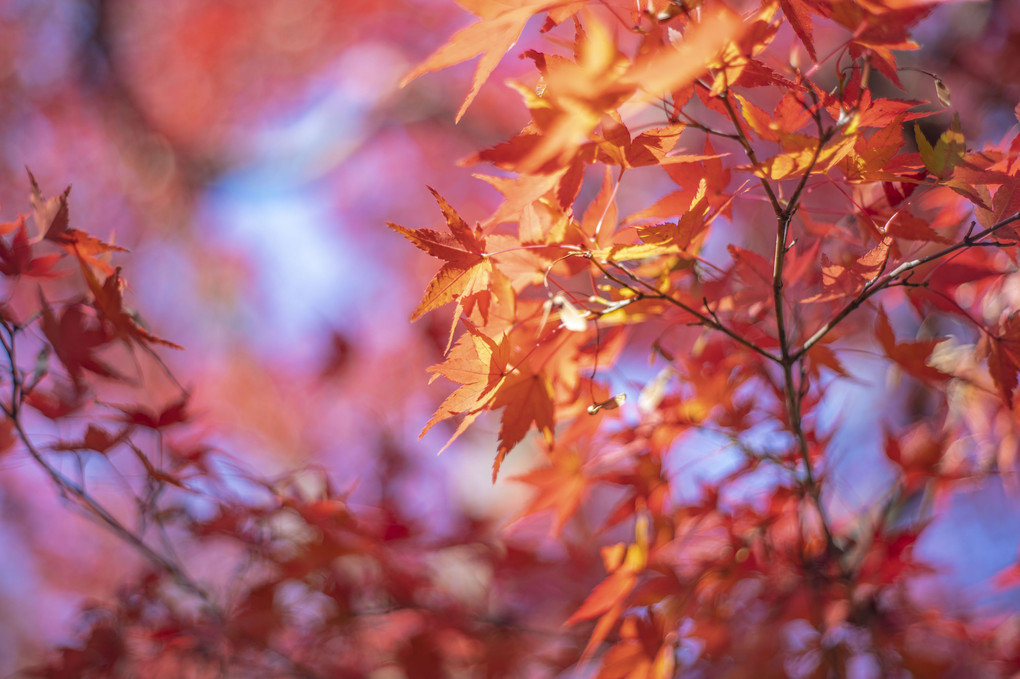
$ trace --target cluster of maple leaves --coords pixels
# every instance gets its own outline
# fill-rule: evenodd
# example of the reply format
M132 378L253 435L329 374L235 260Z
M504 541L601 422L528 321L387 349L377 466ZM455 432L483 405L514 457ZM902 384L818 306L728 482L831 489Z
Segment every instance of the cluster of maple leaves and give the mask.
M268 479L188 433L190 394L175 381L154 347L180 348L146 329L139 314L124 304L124 277L107 259L124 249L70 227L69 191L46 199L31 176L33 214L1 225L0 251L7 294L0 320L5 355L2 444L5 455L27 455L48 478L68 506L116 536L144 562L137 577L127 578L112 601L87 603L78 640L55 649L50 660L24 669L22 676L66 679L143 676L362 677L399 668L409 677L439 677L455 672L484 676L522 676L538 668L569 665L581 638L541 627L583 598L583 586L563 576L562 560L544 557L511 540L496 540L493 526L465 518L441 538L400 503L399 490L406 454L391 443L380 444L383 498L374 508L351 508L347 493L336 490L326 470L309 468ZM153 366L177 392L156 406L148 405L157 394ZM578 554L569 572L594 572L594 563ZM555 597L529 584L538 581L563 584ZM101 480L111 474L124 484L117 492L104 491ZM194 565L210 554L219 555L220 566L208 570ZM479 584L465 589L449 569Z
M480 56L458 119L533 16L558 48L522 52L538 70L535 81L513 83L531 117L519 134L467 160L492 165L499 174L479 176L504 196L494 214L473 228L435 191L446 229L390 227L443 264L411 319L453 303L447 358L429 371L458 385L424 428L458 417L451 443L488 410L500 413L494 480L509 453L537 428L543 464L517 479L536 488L525 516L553 511L552 535L565 538L595 520L602 535L630 536L602 550L605 576L565 624L594 623L579 661L598 657L598 678L696 676L875 676L1008 676L1019 667L1020 643L1015 624L966 624L911 595L911 583L932 570L912 554L937 505L963 484L1015 478L1020 324L1014 286L1020 207L1020 136L1014 130L1001 144L969 149L956 116L933 144L916 121L951 107L950 92L938 75L928 74L939 105L877 94L902 85L897 52L916 49L909 32L933 10L934 1L824 0L585 2L461 2L479 17L409 73L406 80ZM863 346L886 361L925 401L886 413L873 446L897 471L892 487L868 510L841 512L834 440L842 427L819 414L835 384L857 380L847 358ZM691 498L680 491L676 463L707 434L722 440L738 463ZM661 372L643 384L623 378L622 359L644 354ZM645 187L666 177L674 186L654 198ZM615 509L598 511L607 487L614 488ZM920 496L922 510L903 519ZM999 579L1015 582L1015 567Z

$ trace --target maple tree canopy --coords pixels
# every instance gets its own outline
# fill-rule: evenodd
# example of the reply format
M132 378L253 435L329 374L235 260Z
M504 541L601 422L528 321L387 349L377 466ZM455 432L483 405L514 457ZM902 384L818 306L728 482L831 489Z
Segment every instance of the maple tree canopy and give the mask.
M41 679L128 677L332 678L591 677L595 679L1017 677L1020 661L1018 460L1020 347L1020 107L1015 103L1016 9L1009 2L966 5L934 0L465 0L449 3L182 1L168 4L86 2L68 13L90 34L79 47L55 27L59 13L0 13L0 46L16 56L0 120L32 119L56 141L12 145L0 160L31 151L75 178L75 194L20 157L16 183L24 212L0 224L0 477L15 584L0 590L16 656L0 667ZM249 341L290 343L287 326L224 313L232 282L263 274L288 308L300 305L285 267L239 265L189 211L244 153L229 145L277 99L289 74L310 72L316 96L341 73L343 106L362 106L375 151L323 143L314 182L330 184L324 202L372 205L370 225L322 259L348 276L332 295L356 291L363 314L324 333L321 366L255 354ZM108 212L91 209L104 191L172 231L155 247L114 236ZM54 608L55 592L85 599L75 623L40 641L16 621ZM315 270L297 235L304 194L269 247ZM207 330L188 294L205 286L215 298L219 352L195 339ZM35 42L71 55L63 69L92 84L77 90L22 45ZM408 323L390 324L391 293L423 270ZM416 51L421 58L369 107L368 82ZM437 71L475 60L474 74L451 101ZM930 51L921 43L959 40L984 15L991 37ZM469 139L473 180L445 172ZM258 234L273 222L257 188L238 199L254 201ZM22 586L22 550L49 591ZM177 324L144 308L184 298ZM130 286L150 276L167 285L149 298ZM46 24L40 33L11 27L7 14ZM336 178L321 169L348 152L350 167ZM429 189L402 184L426 166ZM180 379L174 357L199 355ZM174 257L192 257L193 287ZM47 83L29 95L18 88L34 77ZM336 47L364 38L367 52Z

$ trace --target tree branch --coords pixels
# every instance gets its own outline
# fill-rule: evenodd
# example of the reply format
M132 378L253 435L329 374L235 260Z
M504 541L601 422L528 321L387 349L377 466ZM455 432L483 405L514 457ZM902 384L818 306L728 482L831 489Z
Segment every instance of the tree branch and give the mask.
M894 284L902 276L925 264L932 262L963 249L987 244L981 242L984 238L1013 223L1020 220L1019 212L991 226L975 235L968 234L961 242L944 248L927 256L902 263L894 269L886 274L878 276L867 283L857 297L849 302L829 321L815 332L792 356L793 360L798 360L848 316L872 296Z
M658 299L674 305L697 318L700 323L705 326L723 333L743 346L776 363L782 362L779 357L753 343L721 323L713 312L707 315L685 303L661 292L650 284L634 274L621 264L613 261L607 262L624 273L628 278L650 292L639 290L610 272L587 251L583 254L589 258L604 275L622 287L629 290L643 299Z
M796 438L798 448L805 470L804 486L816 508L823 528L829 553L835 555L840 553L834 541L820 496L820 489L814 476L801 411L801 392L796 388L793 367L800 358L793 354L786 328L783 289L783 273L790 225L799 205L799 201L810 174L817 162L821 152L831 135L831 130L823 132L816 115L816 122L819 126L820 136L811 160L786 206L782 208L777 216L777 232L774 251L772 288L781 358L780 362L783 372L783 386L790 427ZM801 370L801 389L804 389L804 374ZM763 178L764 185L771 185ZM775 194L769 189L770 196Z

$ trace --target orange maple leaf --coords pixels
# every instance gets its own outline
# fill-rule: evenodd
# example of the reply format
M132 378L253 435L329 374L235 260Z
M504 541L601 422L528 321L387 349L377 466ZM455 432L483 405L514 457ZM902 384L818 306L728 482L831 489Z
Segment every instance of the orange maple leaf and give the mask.
M892 239L887 236L878 245L851 262L833 262L823 252L821 261L823 292L801 300L806 303L820 302L853 297L859 294L867 284L877 278L884 269L888 261Z
M649 550L649 523L646 516L639 516L636 522L635 529L636 538L634 544L627 546L621 543L611 547L603 548L602 556L610 575L596 586L577 611L572 614L565 624L569 626L581 621L601 616L595 627L582 655L582 661L589 657L611 630L625 609L627 600L636 587L640 576L647 566Z
M493 407L504 407L499 434L499 445L493 467L492 479L496 480L502 462L512 449L521 442L533 423L539 428L548 443L552 442L555 424L552 386L549 379L543 372L527 370L526 366L518 366L516 370L508 375L500 387L493 401Z
M677 223L669 223L648 227L638 228L638 234L645 244L663 247L663 252L670 251L686 251L693 241L704 232L708 224L706 217L708 210L708 204L706 198L707 183L702 180L688 210L681 217Z
M672 679L675 675L675 646L671 639L672 635L661 617L654 612L650 616L640 615L630 615L621 622L619 632L619 641L605 653L602 659L602 666L596 679Z
M495 482L502 462L511 449L521 442L533 423L551 443L555 423L553 393L550 378L542 371L532 369L526 359L512 366L510 353L515 341L505 335L498 341L488 337L469 322L465 322L468 332L460 337L445 362L429 367L434 379L441 375L462 386L445 399L420 434L422 436L436 424L457 415L465 415L454 433L440 451L444 450L470 426L482 411L503 408L498 451L494 464L493 477Z
M788 22L805 47L812 60L817 61L817 56L813 41L813 28L810 17L811 12L817 13L817 9L804 0L780 0L780 5Z
M484 83L502 58L515 44L529 19L536 14L553 5L560 4L560 0L458 0L460 5L478 16L481 20L459 31L402 79L401 88L422 74L447 68L456 64L481 56L471 87L456 116L457 122L462 117Z
M441 375L461 386L444 400L420 433L419 438L423 436L435 425L459 414L468 413L455 432L439 452L445 450L468 427L491 400L495 389L504 376L503 370L509 354L509 345L505 338L499 344L475 329L471 324L467 324L468 332L462 335L453 346L444 362L433 366L428 369L433 375L430 381Z
M451 233L452 237L427 228L411 229L392 223L388 225L426 253L446 261L430 283L421 302L411 316L412 322L426 313L451 302L456 302L456 308L447 345L447 351L451 345L458 320L464 312L470 313L477 303L484 317L488 314L489 303L494 293L509 299L510 293L509 281L494 265L492 260L485 251L485 241L478 227L474 232L439 193L429 187L441 209Z
M533 470L525 474L513 477L514 480L530 485L538 491L527 508L517 518L521 518L550 509L555 510L555 517L551 529L552 537L558 537L566 523L576 512L586 492L588 485L588 479L584 473L584 463L577 451L573 449L561 449L557 447L550 454L551 464Z
M511 84L520 92L533 116L533 123L513 142L491 152L485 159L499 158L502 166L522 173L549 172L568 166L588 141L603 142L603 150L619 157L618 162L631 166L658 162L656 154L665 155L667 144L671 149L680 130L663 130L634 141L640 145L632 151L613 152L610 144L593 136L593 132L607 114L612 115L616 109L636 95L639 99L652 100L690 84L707 70L706 59L717 53L742 31L742 24L735 14L721 10L706 13L699 22L689 25L682 41L663 44L642 54L633 63L620 52L608 28L591 16L585 27L575 24L574 60L529 50L524 54L533 60L543 77L537 88Z

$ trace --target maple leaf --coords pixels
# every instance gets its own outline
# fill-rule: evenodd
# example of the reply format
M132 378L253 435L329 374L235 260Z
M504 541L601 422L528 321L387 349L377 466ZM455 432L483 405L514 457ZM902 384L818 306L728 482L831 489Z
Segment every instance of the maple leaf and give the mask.
M1004 179L1000 187L996 190L990 206L986 208L979 207L976 211L979 220L984 226L989 227L1020 212L1020 174L1015 174ZM997 231L998 235L1008 237L1017 237L1017 230L1013 225L1001 228Z
M859 294L869 282L875 279L884 269L888 260L892 239L888 237L872 249L849 263L831 261L823 252L821 260L823 292L804 299L805 303L828 301L843 298L850 298Z
M32 390L26 397L25 402L40 412L46 417L53 420L59 420L81 409L86 403L84 385L74 381L69 388L66 382L60 382L52 392L46 392L38 388Z
M925 136L919 125L915 124L914 129L915 137L921 157L926 168L934 175L942 179L946 179L951 175L953 170L963 157L966 150L962 133L959 115L955 114L950 128L943 133L933 148Z
M40 289L41 318L40 322L43 333L52 346L57 357L64 366L77 388L82 387L84 371L88 371L100 376L115 379L122 378L113 368L94 356L95 351L109 343L114 338L105 326L96 318L88 314L83 304L72 304L64 307L58 320Z
M859 582L883 585L892 583L911 573L922 574L934 572L932 568L916 560L913 553L913 549L920 535L920 527L891 535L885 533L882 527L878 526L870 544L870 548L861 561L859 578Z
M511 84L521 94L532 115L535 134L514 168L518 172L531 173L541 169L555 169L569 164L583 144L588 141L606 113L614 110L636 92L636 85L622 80L630 61L618 50L607 28L598 21L591 21L585 30L578 21L575 25L574 60L529 50L525 55L534 61L543 77L536 90L520 84Z
M157 412L143 407L129 406L113 406L123 413L122 421L130 425L144 427L157 430L188 421L187 408L190 396L186 393L183 397L169 404Z
M646 97L654 100L666 92L672 92L685 87L711 68L722 65L726 60L723 49L746 34L748 27L743 24L738 15L724 7L714 6L704 10L698 22L691 22L685 29L682 40L668 44L657 50L641 55L627 72L624 81L638 87L646 93Z
M54 451L90 450L104 454L124 440L128 432L127 428L115 434L109 432L94 424L90 423L82 439L78 441L62 441L50 447Z
M887 356L899 366L906 373L922 381L939 383L948 380L951 376L928 364L928 360L939 341L933 340L898 343L884 310L879 306L877 320L875 328L875 335Z
M825 367L832 371L841 377L850 378L851 376L846 370L836 354L830 347L820 342L812 346L806 354L806 358L810 359L809 369L817 379L820 367Z
M884 98L874 99L870 89L866 89L861 94L860 99L856 106L856 117L855 124L860 127L871 127L880 128L933 115L934 111L909 112L909 109L925 104L926 102L915 100L897 100ZM834 108L830 105L830 112L835 112L837 116L841 108ZM897 125L895 130L899 131L901 127Z
M902 239L946 243L951 242L946 237L942 236L932 229L928 221L903 210L893 214L885 224L885 232L894 237Z
M677 44L669 43L643 53L633 63L619 51L607 28L597 20L590 20L584 29L578 21L575 26L574 60L548 55L531 50L524 54L534 60L543 78L536 90L519 84L511 85L520 92L533 117L528 136L520 138L515 152L519 159L512 168L521 173L548 171L568 165L585 142L594 140L593 131L607 115L613 116L616 108L636 95L638 100L660 98L663 94L687 86L709 68L704 59L718 52L743 29L739 18L730 12L717 9L705 13L700 21L687 27L684 39ZM665 139L655 140L654 133L643 139L630 157L625 154L619 159L622 164L646 163L655 158L656 148L668 143L673 131L662 132Z
M784 152L772 157L760 161L758 165L750 167L757 176L767 179L777 180L795 177L808 171L814 174L824 174L852 152L857 136L854 132L846 132L832 142L818 149L820 140L809 135L797 134L784 134L781 138L781 146Z
M649 522L647 516L640 516L635 523L635 542L629 545L619 544L602 549L602 553L606 568L611 573L600 584L596 586L578 609L568 619L564 624L568 626L584 620L600 617L582 655L582 661L589 657L611 630L625 609L627 599L637 586L639 577L647 565L649 549Z
M29 198L34 210L34 217L39 233L39 237L45 238L50 233L58 234L67 230L69 223L68 197L71 189L69 185L60 196L44 198L37 182L32 172L26 168L30 182L31 190Z
M921 488L930 478L938 473L937 468L943 456L946 443L944 437L934 430L929 422L921 421L913 426L907 431L896 437L886 432L884 451L887 458L901 469L902 477L903 493L907 495Z
M620 641L607 651L602 659L602 666L596 679L670 679L676 676L675 669L676 650L673 642L669 641L669 630L653 610L649 616L640 614L628 616L621 622L619 632Z
M435 424L460 414L464 416L454 433L440 451L444 450L470 426L482 411L503 408L498 450L493 469L493 482L497 478L499 469L506 456L524 437L534 423L550 443L555 423L553 393L549 376L541 370L532 369L526 360L512 366L510 355L513 344L512 337L505 335L497 342L466 321L468 332L460 337L444 362L430 367L434 379L441 375L462 386L445 399L420 434L424 436Z
M432 381L441 375L461 386L444 400L420 433L419 438L423 436L436 424L459 414L468 413L454 433L439 452L443 452L472 423L491 400L495 389L504 377L503 371L509 356L509 343L504 339L498 343L480 332L471 324L467 324L468 332L462 335L453 346L443 363L431 366L428 370L433 374Z
M126 249L98 239L83 231L69 228L69 218L68 197L71 189L70 185L60 196L44 198L33 174L28 172L31 185L30 201L35 209L35 220L43 239L56 243L69 252L77 257L85 264L95 268L107 276L113 273L111 265L101 259L100 255L111 252L127 252Z
M551 174L524 175L514 178L498 177L479 174L473 176L490 184L504 196L504 201L492 216L487 219L486 223L492 225L523 219L523 212L551 191L561 187L570 168L563 168ZM572 203L574 191L569 193L573 194L567 199L560 201L561 209L564 203ZM578 179L578 189L580 186L580 179Z
M737 92L732 95L740 105L743 116L742 122L746 123L761 139L769 141L780 141L780 133L784 131L779 125L777 121L765 111ZM786 130L787 135L794 130Z
M493 294L501 294L505 300L510 298L509 280L494 265L492 260L484 251L485 243L479 228L474 232L438 192L429 187L440 207L445 218L452 237L427 228L411 229L389 222L389 227L401 234L417 247L430 255L446 261L429 284L422 300L411 316L412 322L426 313L452 302L456 302L456 308L446 349L449 350L458 321L463 313L471 311L477 303L483 315L487 317L490 300Z
M584 473L584 462L576 450L555 448L550 454L551 464L537 468L525 474L516 476L512 479L532 486L537 492L528 507L523 510L518 518L551 509L556 513L550 530L552 537L558 537L567 521L575 514L587 491L589 480Z
M120 275L121 268L117 267L113 272L102 284L84 259L79 258L79 264L93 297L93 305L100 316L111 324L115 336L128 344L132 341L156 344L183 351L182 346L156 336L152 334L139 323L138 315L123 306L123 291L125 284Z
M807 50L812 60L817 61L813 38L813 27L811 21L810 14L817 11L813 4L804 0L780 0L780 5L790 25Z
M504 407L499 434L499 444L493 466L492 479L496 480L499 470L504 459L515 446L521 442L533 423L545 436L547 443L552 443L555 422L552 386L547 376L542 372L528 370L526 366L518 366L514 372L509 374L501 385L492 403L492 407Z
M1003 400L1007 406L1012 407L1014 393L1016 389L1018 372L1020 368L1020 313L1014 312L1003 322L1001 331L996 336L989 336L989 352L987 362L989 373Z
M691 53L692 58L699 59L711 69L709 74L715 74L710 90L699 90L700 94L716 98L735 86L757 86L782 83L790 85L790 81L780 77L769 67L753 57L763 51L775 36L779 26L772 18L777 8L776 3L764 3L757 13L746 16L743 22L730 10L720 7L715 8L714 14L702 18L701 24L713 25L712 34L725 36L721 46L713 52L706 44Z
M283 624L284 618L283 614L276 603L276 589L280 582L276 581L270 581L252 588L247 593L246 597L238 604L233 612L227 633L245 641L254 640L259 643L265 644L272 633Z
M873 133L868 139L861 134L856 136L852 150L842 161L842 167L849 181L898 181L902 178L889 170L889 163L904 144L904 140L900 125L904 118L898 116L891 124Z
M10 248L0 239L0 273L10 276L53 277L66 275L62 272L54 272L52 267L62 258L60 254L45 255L38 257L33 257L31 244L28 237L24 217L20 217Z
M731 179L731 171L719 160L729 154L717 154L707 136L702 155L671 156L672 163L662 166L672 179L685 189L670 193L648 208L632 214L627 221L636 222L651 219L667 218L685 214L696 197L702 181L706 183L706 194L709 206L725 214L732 196L725 193Z
M644 131L632 140L627 139L625 152L619 163L624 167L633 168L651 165L657 165L662 166L680 162L693 162L693 159L701 159L697 156L672 156L668 155L676 145L686 125L680 124L675 124L667 127L655 128Z
M456 121L460 120L484 83L502 58L515 44L529 19L536 14L553 5L559 4L559 0L458 0L459 4L479 17L481 20L455 33L450 39L404 77L400 83L401 88L423 74L447 68L456 64L481 56L470 89L456 115Z
M919 267L925 282L924 287L912 288L908 291L911 301L922 315L930 308L921 304L925 302L941 311L969 318L969 313L955 302L957 292L962 285L969 284L976 290L987 291L1006 271L1002 264L996 261L989 249L983 248L976 248L962 251L951 260L933 263L927 271Z
M664 252L672 248L678 251L686 251L695 240L699 243L703 240L702 235L708 225L706 218L708 211L708 205L706 197L707 183L702 179L688 209L677 223L670 223L638 229L638 234L645 243L662 247Z

